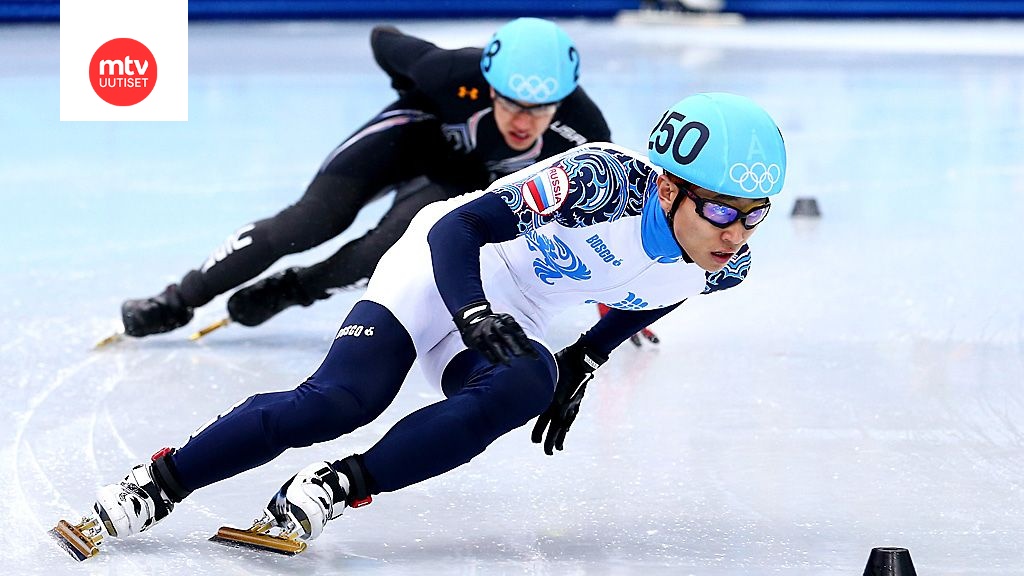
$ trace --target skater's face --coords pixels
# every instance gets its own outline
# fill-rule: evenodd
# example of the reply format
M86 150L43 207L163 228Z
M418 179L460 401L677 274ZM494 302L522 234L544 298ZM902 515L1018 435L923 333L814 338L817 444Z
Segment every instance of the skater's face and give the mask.
M721 270L756 230L756 226L767 213L769 202L765 199L746 199L720 194L688 184L669 175L663 174L657 180L659 199L663 211L669 212L678 194L683 196L671 223L674 235L680 245L699 267L707 271L714 272ZM726 224L721 223L734 216L736 220ZM728 213L729 218L719 217L723 212ZM736 209L735 216L728 208Z
M549 104L533 105L507 98L499 94L491 87L490 94L494 103L493 110L495 121L500 132L507 145L515 151L525 151L533 145L537 139L549 126L558 108L558 103Z

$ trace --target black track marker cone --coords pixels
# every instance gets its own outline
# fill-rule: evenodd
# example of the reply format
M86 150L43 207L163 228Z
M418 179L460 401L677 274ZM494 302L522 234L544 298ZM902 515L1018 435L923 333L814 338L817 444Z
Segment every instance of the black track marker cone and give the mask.
M798 197L795 202L791 213L791 217L800 217L817 218L821 216L820 210L816 198L812 197Z
M917 576L909 551L904 548L880 547L872 550L862 576Z

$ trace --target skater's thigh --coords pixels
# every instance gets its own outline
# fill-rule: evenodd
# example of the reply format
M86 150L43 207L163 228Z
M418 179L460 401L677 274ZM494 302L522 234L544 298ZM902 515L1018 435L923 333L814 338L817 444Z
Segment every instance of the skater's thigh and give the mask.
M440 123L432 115L410 107L410 103L400 100L387 108L334 149L323 162L318 174L333 177L338 182L351 182L359 184L362 193L375 197L398 184L425 174L441 159L449 147L443 136Z
M322 364L303 386L329 397L341 396L347 399L353 397L370 413L382 411L389 405L400 388L416 357L415 349L409 333L388 309L377 303L363 300L356 303L339 330Z

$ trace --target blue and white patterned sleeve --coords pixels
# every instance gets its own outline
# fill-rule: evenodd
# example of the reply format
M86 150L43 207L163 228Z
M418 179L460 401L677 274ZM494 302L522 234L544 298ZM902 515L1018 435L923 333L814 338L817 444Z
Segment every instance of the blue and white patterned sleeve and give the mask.
M744 244L740 249L727 264L727 265L717 272L705 272L706 284L704 289L701 294L707 294L728 289L734 287L743 281L746 277L750 268L751 258L750 250L748 245Z
M644 199L656 185L657 174L652 172L649 165L631 154L615 148L599 144L579 147L545 163L542 167L516 173L497 181L490 190L502 199L517 218L518 235L528 235L550 222L555 221L568 228L579 228L638 214L642 211Z

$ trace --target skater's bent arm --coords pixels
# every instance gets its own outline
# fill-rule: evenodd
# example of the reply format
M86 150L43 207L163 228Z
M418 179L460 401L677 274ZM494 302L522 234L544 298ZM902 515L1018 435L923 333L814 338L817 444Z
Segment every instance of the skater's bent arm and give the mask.
M625 211L612 208L622 202L625 195L605 193L585 171L574 171L570 177L561 166L567 162L586 162L596 166L613 162L608 153L583 147L549 160L546 165L537 165L509 175L494 182L485 194L452 210L436 223L428 234L436 285L447 308L454 314L468 305L485 299L481 282L479 249L485 244L509 241L521 235L530 234L554 221L572 229L583 223L617 219ZM553 192L549 195L536 195L537 181ZM595 218L596 213L619 215ZM635 330L623 336L628 338Z
M453 315L468 304L485 300L480 273L480 249L484 244L501 242L513 239L518 235L517 217L499 196L488 193L455 209L443 217L432 227L427 238L430 247L436 284L446 306Z
M430 42L403 33L393 26L376 26L371 33L371 47L375 61L388 75L392 80L392 85L396 90L403 91L411 90L417 86L415 74L416 69L427 56L434 54L440 54L442 50ZM446 70L440 71L431 66L431 73L447 73Z

